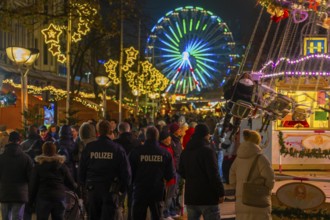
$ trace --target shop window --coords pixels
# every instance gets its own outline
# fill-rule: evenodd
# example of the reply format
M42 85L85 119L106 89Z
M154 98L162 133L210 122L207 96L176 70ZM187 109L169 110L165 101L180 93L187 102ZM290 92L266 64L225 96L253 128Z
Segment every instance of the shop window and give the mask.
M290 108L290 112L283 117L283 118L276 121L276 129L281 130L294 130L298 129L305 130L329 130L329 119L330 105L329 94L324 91L300 91L290 92L292 91L279 90L278 92L287 96L294 101Z

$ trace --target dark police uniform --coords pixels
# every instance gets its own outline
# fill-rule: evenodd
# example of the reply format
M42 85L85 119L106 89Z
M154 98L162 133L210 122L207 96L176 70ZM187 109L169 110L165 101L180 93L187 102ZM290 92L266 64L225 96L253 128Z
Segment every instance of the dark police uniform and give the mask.
M152 219L157 220L161 219L161 203L164 199L165 184L164 180L168 181L174 177L175 173L171 154L166 150L160 147L158 142L147 140L144 145L136 148L132 150L129 156L132 172L133 196L132 211L132 216L134 220L139 220L146 219L147 208L150 208Z
M79 178L82 184L87 188L88 204L88 214L90 220L105 220L114 219L114 216L117 205L115 199L116 198L115 193L111 192L110 188L113 188L116 178L118 181L119 189L119 193L124 193L129 185L131 177L131 172L125 150L106 136L100 136L97 140L89 143L83 151L81 157L79 168Z

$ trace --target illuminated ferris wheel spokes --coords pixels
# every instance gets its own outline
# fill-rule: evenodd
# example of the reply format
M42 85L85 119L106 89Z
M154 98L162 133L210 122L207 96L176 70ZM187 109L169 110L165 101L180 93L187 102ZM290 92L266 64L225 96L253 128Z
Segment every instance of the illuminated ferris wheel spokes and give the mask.
M210 12L198 7L187 6L176 9L167 13L166 16L158 20L158 24L153 28L147 42L146 55L155 65L171 82L166 91L185 94L195 90L199 91L203 88L214 87L219 86L221 81L231 72L233 65L233 59L229 56L234 52L232 47L236 44L233 41L232 35L227 26L219 17Z
M186 51L182 53L182 61L174 76L171 81L170 84L166 90L166 92L169 92L172 86L175 82L175 81L181 70L184 65L188 65L192 76L193 76L194 82L196 86L198 91L200 91L199 83L198 82L194 72L194 68L193 68L189 59L189 52ZM183 83L184 77L182 77L182 79L180 83L181 84Z

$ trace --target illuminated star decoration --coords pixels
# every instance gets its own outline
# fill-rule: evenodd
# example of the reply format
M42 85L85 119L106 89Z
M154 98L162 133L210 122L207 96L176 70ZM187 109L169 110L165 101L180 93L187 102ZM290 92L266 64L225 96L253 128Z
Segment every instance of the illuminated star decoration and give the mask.
M48 50L53 54L51 55L56 56L62 53L61 52L60 46L61 45L52 43L50 48Z
M41 31L45 38L45 42L46 44L51 43L59 43L59 38L62 33L62 30L55 25L54 24L50 24L48 28L44 29Z
M138 91L139 94L144 94L157 93L163 91L167 86L169 82L169 80L148 61L145 61L140 63L141 67L142 65L142 70L139 74L135 72L130 71L125 74L126 79L132 91Z
M97 13L97 9L88 4L75 3L71 5L74 10L79 16L77 24L73 24L71 40L76 43L80 41L90 30L90 26L93 22L93 18ZM61 26L51 23L48 28L41 30L42 34L43 34L45 39L45 43L50 45L49 50L53 56L57 56L57 60L62 63L66 62L66 56L62 53L60 43L60 36L64 30L68 28L65 26Z
M125 49L126 57L126 62L122 68L124 71L128 71L130 67L132 67L134 64L134 62L137 58L137 54L138 56L139 51L134 49L135 48L131 47L127 49Z
M108 62L105 63L104 66L106 70L106 71L108 74L109 79L113 81L112 82L116 85L120 83L120 79L117 76L116 72L116 68L118 64L118 61L117 61L110 59L109 58Z

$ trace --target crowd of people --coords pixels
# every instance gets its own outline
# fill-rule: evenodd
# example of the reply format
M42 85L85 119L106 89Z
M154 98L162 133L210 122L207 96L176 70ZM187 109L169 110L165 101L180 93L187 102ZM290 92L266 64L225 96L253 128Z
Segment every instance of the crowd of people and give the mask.
M219 203L224 201L224 183L234 183L241 192L238 186L245 177L238 168L243 165L244 157L253 157L252 153L240 157L240 149L235 142L229 139L231 128L226 126L225 136L221 136L222 128L221 120L217 118L195 118L182 116L167 120L158 120L154 123L146 123L138 129L129 120L117 124L116 120L102 120L97 123L93 120L78 125L46 126L30 126L25 141L17 131L10 132L8 143L0 157L0 196L2 219L31 219L32 212L35 212L38 220L48 219L50 215L53 220L60 220L65 219L67 208L66 191L74 192L80 199L78 204L85 208L85 217L92 220L127 219L139 220L146 219L148 209L153 220L171 220L183 215L183 208L186 207L188 219L198 219L202 216L206 219L220 219ZM268 168L263 172L272 170L265 156L260 166ZM271 189L275 177L268 173L266 177ZM256 141L252 146L256 155L262 153ZM243 217L236 219L269 219L267 218L244 218L244 210L239 212L240 206L236 206L237 210ZM270 217L269 209L264 209L265 216ZM231 165L236 169L231 171Z

